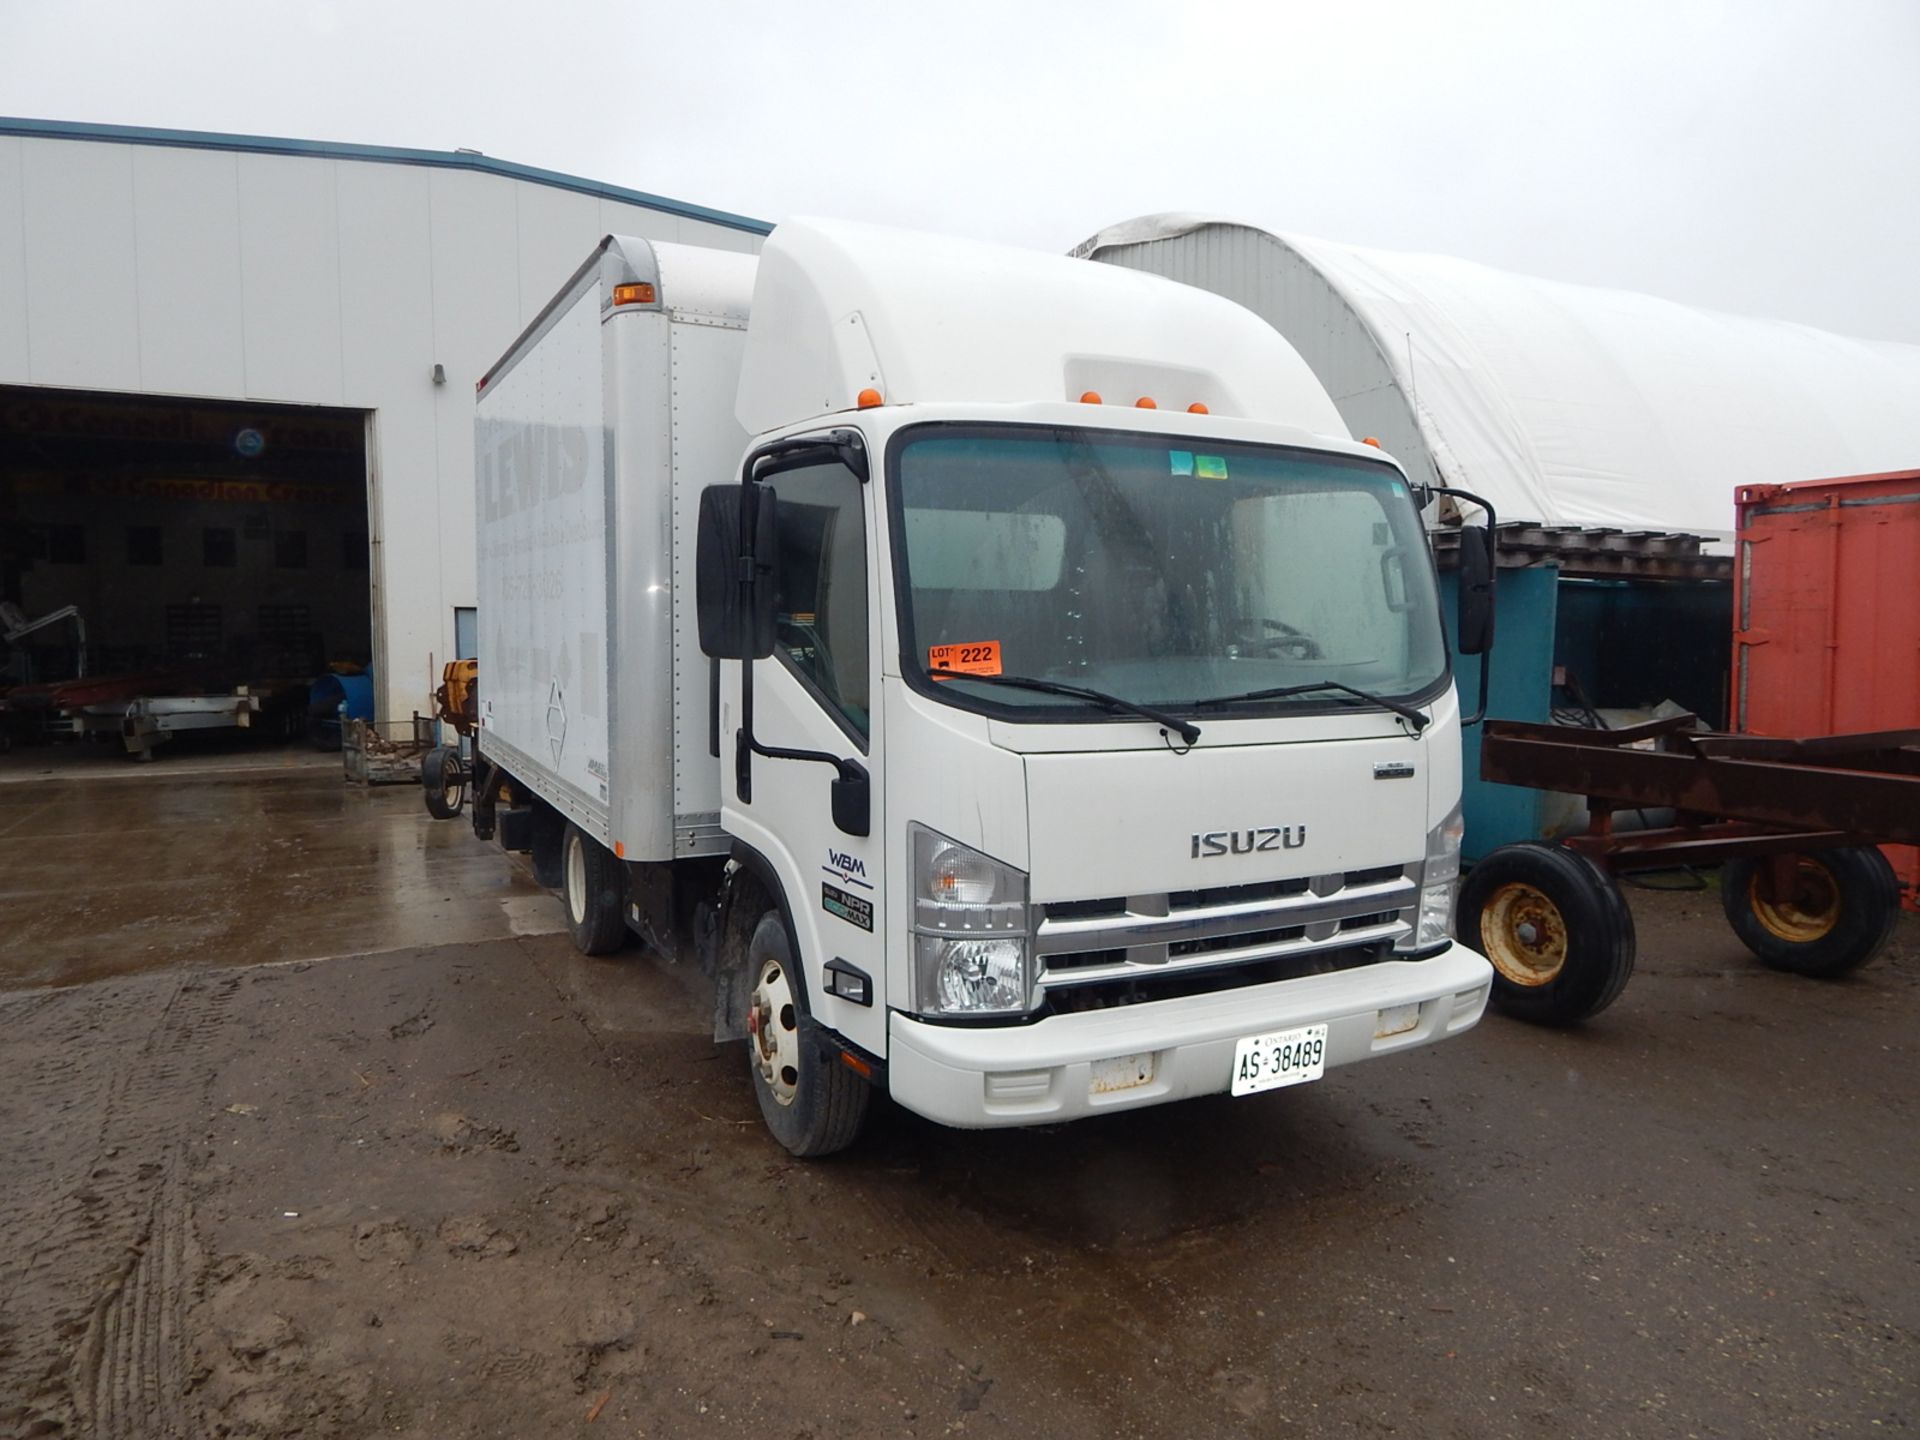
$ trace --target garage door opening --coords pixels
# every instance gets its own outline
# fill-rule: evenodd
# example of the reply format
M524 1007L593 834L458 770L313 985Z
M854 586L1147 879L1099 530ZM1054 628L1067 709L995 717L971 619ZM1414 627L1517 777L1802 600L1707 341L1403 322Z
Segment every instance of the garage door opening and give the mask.
M366 413L358 411L0 386L0 727L15 761L77 754L43 748L86 741L103 756L247 750L274 744L338 744L338 698L370 707L372 643Z

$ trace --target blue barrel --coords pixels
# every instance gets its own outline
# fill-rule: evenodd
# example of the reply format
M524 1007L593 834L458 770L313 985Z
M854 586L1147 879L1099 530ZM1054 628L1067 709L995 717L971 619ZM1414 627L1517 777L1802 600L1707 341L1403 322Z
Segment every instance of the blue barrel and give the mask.
M352 675L326 674L317 678L310 687L308 708L311 715L344 721L356 719L372 720L374 712L374 677L370 670L364 674Z

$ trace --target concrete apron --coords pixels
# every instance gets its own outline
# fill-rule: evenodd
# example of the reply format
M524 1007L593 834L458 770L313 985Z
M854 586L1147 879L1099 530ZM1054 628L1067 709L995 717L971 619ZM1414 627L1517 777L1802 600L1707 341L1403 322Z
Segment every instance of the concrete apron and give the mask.
M564 928L560 904L490 845L477 842L464 820L437 823L425 814L417 786L362 789L345 782L335 769L235 773L213 777L147 779L157 767L141 767L142 774L122 778L9 784L0 790L0 991L64 985L173 967L289 962L548 933Z

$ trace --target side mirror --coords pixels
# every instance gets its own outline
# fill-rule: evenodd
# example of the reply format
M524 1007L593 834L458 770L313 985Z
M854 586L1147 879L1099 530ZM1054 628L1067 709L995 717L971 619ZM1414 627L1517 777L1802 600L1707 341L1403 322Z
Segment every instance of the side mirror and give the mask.
M1483 655L1490 649L1493 642L1495 611L1495 537L1491 527L1465 527L1459 532L1458 603L1456 622L1456 649L1460 655Z
M762 659L773 653L775 635L774 602L777 585L776 496L767 487L733 484L708 488L702 492L696 540L696 605L700 647L706 656L722 659ZM750 505L752 514L743 525L743 514Z
M831 783L830 796L832 820L839 830L851 836L862 837L869 835L871 823L871 785L869 772L855 761L844 760L839 762L839 773Z

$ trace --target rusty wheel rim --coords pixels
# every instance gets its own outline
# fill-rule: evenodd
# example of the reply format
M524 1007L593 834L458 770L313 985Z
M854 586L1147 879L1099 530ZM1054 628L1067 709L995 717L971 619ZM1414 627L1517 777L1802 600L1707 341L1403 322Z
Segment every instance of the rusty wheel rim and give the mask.
M1512 882L1498 888L1487 900L1481 915L1481 937L1486 956L1503 978L1517 985L1534 988L1548 984L1560 974L1566 962L1568 950L1567 926L1558 906L1542 891L1526 883Z
M797 1011L784 960L769 958L762 962L750 1000L747 1024L752 1059L774 1100L783 1107L792 1106L798 1089L801 1038L797 1026Z
M1748 884L1747 902L1754 916L1770 934L1791 944L1810 944L1825 938L1838 924L1842 908L1841 893L1830 870L1814 858L1797 856L1792 878L1785 894L1776 894L1771 881L1771 870L1764 864L1757 867Z

